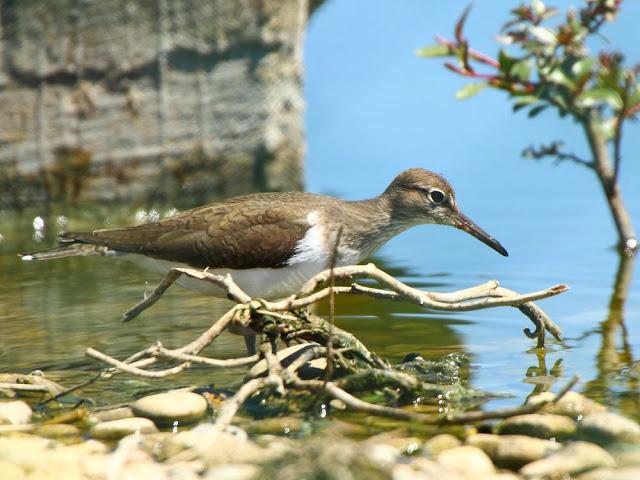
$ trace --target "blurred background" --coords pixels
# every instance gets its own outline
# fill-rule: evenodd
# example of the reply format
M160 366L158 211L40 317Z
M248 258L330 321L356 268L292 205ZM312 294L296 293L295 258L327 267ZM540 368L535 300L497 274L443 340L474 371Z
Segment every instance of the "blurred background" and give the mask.
M337 306L338 322L380 353L396 361L414 350L431 357L462 351L471 357L471 378L475 387L516 395L496 404L520 403L524 394L551 388L557 379L579 373L585 382L580 389L640 419L637 354L640 347L640 286L637 271L621 269L613 223L593 173L573 165L521 159L520 152L529 145L561 139L572 151L587 157L588 149L579 127L546 111L533 120L514 113L502 94L488 90L465 102L454 99L454 92L467 83L442 67L441 62L416 57L415 50L433 42L433 34L449 35L467 3L414 0L239 2L186 0L181 2L88 1L20 2L1 0L0 147L0 370L27 370L41 366L69 383L93 367L81 354L90 345L121 357L158 340L178 346L194 336L228 305L175 289L133 326L118 323L119 314L140 299L145 283L158 279L127 264L100 259L74 259L31 265L19 264L14 253L53 245L58 229L130 224L156 218L214 199L255 190L304 189L355 200L380 194L395 175L408 167L423 167L444 175L455 187L460 208L510 250L506 259L459 231L435 226L416 227L393 240L377 254L375 261L414 286L452 291L494 278L510 289L528 292L567 282L572 290L540 304L565 331L567 346L551 343L545 352L532 350L534 344L521 333L527 320L514 308L437 316L410 306L339 298ZM476 49L492 54L498 51L494 36L518 2L477 0L465 32ZM639 2L625 2L619 19L607 26L593 50L616 46L633 62L640 60L636 20L640 15ZM640 174L638 126L633 124L625 130L620 184L631 216L640 223ZM242 350L242 340L230 336L214 347L219 355ZM627 275L625 302L618 302L620 272ZM578 0L552 2L562 10Z

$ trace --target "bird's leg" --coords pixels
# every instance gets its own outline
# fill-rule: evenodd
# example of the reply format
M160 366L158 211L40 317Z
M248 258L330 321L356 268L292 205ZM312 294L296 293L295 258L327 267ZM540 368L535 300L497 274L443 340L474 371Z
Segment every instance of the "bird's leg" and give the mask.
M248 355L249 356L255 355L257 352L256 342L257 338L256 334L245 334L243 337L244 339Z

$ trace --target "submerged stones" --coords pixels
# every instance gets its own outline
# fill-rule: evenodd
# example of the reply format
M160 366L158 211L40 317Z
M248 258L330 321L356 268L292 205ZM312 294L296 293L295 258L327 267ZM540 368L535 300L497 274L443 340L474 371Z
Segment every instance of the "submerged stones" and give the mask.
M131 434L144 433L153 433L158 432L156 425L150 420L146 418L134 417L102 422L97 424L90 429L89 434L96 439L107 440L119 439Z
M563 440L572 436L576 429L576 422L565 416L553 414L527 414L512 417L500 422L497 427L498 433L505 435L511 434L518 435L524 435L537 438Z
M171 391L152 395L141 398L132 404L131 408L134 415L150 419L157 425L161 427L168 427L183 424L188 424L196 422L204 416L208 407L207 401L200 395L186 391Z

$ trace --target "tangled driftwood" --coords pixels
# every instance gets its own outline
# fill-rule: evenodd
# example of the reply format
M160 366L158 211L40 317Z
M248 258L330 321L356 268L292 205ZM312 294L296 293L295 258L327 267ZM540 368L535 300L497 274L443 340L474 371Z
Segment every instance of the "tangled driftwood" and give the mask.
M173 268L152 292L122 316L124 321L130 321L156 302L171 285L182 275L212 283L224 289L229 299L237 303L204 333L187 345L174 349L168 349L158 343L136 353L121 361L89 347L86 354L112 366L100 373L100 377L107 377L119 371L150 378L159 378L177 374L197 363L216 368L247 366L264 359L268 368L264 376L248 379L232 397L225 401L217 415L217 425L228 425L242 404L256 392L267 389L283 396L289 391L313 392L340 400L349 408L376 415L431 424L460 424L492 418L501 418L538 410L545 405L539 404L486 412L467 412L455 415L434 416L366 402L348 392L346 387L355 382L344 381L359 374L373 380L372 384L382 381L409 395L430 390L435 386L416 377L392 368L386 361L367 349L356 337L304 309L324 298L330 297L332 309L334 295L355 294L390 300L408 301L429 309L447 311L465 311L502 306L516 307L533 322L535 329L524 328L524 332L530 338L537 338L537 347L544 347L546 331L561 342L561 329L533 302L567 291L567 286L559 285L543 290L521 295L499 286L498 282L492 281L463 290L447 293L422 291L404 284L372 264L329 269L317 275L304 285L298 294L276 301L254 300L238 287L230 275L221 276L189 268ZM201 356L200 352L211 344L224 330L245 330L250 329L264 336L258 354L232 359L215 359ZM312 346L285 368L274 354L278 339L287 344L312 342ZM321 357L326 359L324 379L302 379L297 371L310 361ZM364 278L378 282L381 286L368 286L355 282L345 286L335 284L335 280ZM179 364L162 369L151 368L162 360ZM346 377L336 382L332 377L333 368L339 368ZM554 401L575 384L576 379L572 379Z

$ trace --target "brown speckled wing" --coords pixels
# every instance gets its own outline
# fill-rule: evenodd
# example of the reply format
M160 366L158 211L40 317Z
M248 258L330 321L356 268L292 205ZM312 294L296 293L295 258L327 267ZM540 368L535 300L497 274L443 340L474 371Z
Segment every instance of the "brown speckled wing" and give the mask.
M302 199L317 200L312 195L301 193L275 193L250 195L191 210L157 222L119 229L97 230L93 232L69 232L63 235L63 241L88 243L103 245L121 252L145 254L150 257L187 264L197 268L218 268L245 269L265 267L276 268L283 267L294 254L296 246L310 227L306 216L311 209L308 202L301 205Z

